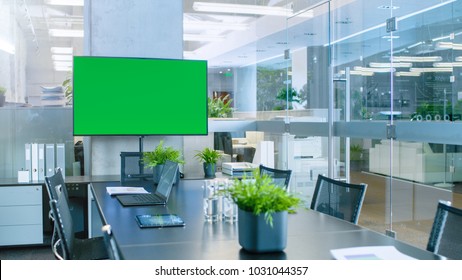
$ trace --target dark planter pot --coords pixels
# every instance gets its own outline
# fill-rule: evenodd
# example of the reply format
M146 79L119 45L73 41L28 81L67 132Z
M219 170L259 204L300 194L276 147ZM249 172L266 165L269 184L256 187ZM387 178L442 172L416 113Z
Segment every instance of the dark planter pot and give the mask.
M0 107L3 107L5 104L6 96L4 94L0 94Z
M278 212L273 214L273 227L266 223L263 213L257 216L250 212L239 209L238 212L238 223L239 243L245 250L256 253L279 252L285 249L287 242L287 219L288 215L287 211Z
M216 164L214 163L203 163L204 175L205 173L205 178L215 178L216 166Z

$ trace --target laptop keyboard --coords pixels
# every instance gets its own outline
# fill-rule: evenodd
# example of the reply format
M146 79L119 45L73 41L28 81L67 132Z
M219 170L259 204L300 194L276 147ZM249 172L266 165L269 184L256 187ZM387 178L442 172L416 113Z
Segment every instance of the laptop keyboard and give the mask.
M136 201L141 202L163 202L163 200L159 197L153 194L138 194L133 196Z

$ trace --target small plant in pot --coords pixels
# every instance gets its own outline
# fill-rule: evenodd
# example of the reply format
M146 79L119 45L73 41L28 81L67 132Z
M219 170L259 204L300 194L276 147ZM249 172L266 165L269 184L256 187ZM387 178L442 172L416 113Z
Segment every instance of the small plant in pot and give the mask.
M258 171L253 171L253 179L234 180L233 185L224 190L224 195L228 196L235 202L238 207L238 218L239 244L247 251L260 253L265 252L277 252L285 249L287 240L287 218L289 212L294 210L302 202L299 198L288 192L284 189L274 184L271 178L267 174L260 175Z
M181 152L169 146L164 146L164 142L162 139L153 151L143 153L143 163L148 167L154 168L154 182L157 183L159 182L161 172L166 161L169 160L180 164L184 164L184 161L180 158L182 158Z
M213 149L207 147L200 151L199 151L195 154L195 158L199 160L201 162L203 162L203 166L204 170L205 178L215 178L216 166L217 161L222 157L221 153Z

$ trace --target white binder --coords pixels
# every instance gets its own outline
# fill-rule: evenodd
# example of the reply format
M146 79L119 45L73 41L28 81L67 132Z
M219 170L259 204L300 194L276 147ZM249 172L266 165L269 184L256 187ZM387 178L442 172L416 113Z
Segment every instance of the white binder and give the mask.
M38 144L36 143L32 143L31 146L31 177L32 181L38 181L39 178L38 173Z
M55 165L55 148L54 144L46 144L45 147L45 166L46 170L45 172L45 176L50 176L54 175Z
M28 171L28 181L32 180L31 179L31 172L32 168L31 157L31 143L26 143L25 146L25 163L24 170L27 171Z
M43 181L45 176L45 144L38 144L38 179L39 181Z
M61 168L63 176L65 176L65 144L63 143L60 143L56 144L56 167L59 168L57 167Z

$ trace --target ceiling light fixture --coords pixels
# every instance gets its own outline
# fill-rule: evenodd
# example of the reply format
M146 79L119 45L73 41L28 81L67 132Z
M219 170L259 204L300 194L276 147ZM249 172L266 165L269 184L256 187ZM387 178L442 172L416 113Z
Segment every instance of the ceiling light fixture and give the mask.
M349 73L351 75L369 76L373 76L374 74L374 72L368 71L351 70L350 70ZM340 70L339 73L341 75L345 75L346 73L346 71L344 70Z
M199 29L208 29L224 31L229 30L237 30L241 31L249 29L249 25L248 24L238 23L216 22L208 21L184 21L184 28Z
M0 39L0 50L6 52L10 54L15 54L15 48L13 44L7 42Z
M402 62L388 63L384 63L373 62L369 63L369 66L373 68L388 68L392 67L403 68L408 68L412 67L412 63L408 62Z
M57 61L71 61L73 60L73 56L71 55L66 55L58 54L54 54L56 55L52 55L52 60Z
M261 15L284 16L289 16L293 14L293 10L288 8L272 6L252 5L231 4L221 3L198 2L194 2L193 7L195 11L205 12L228 13L242 14Z
M417 56L395 56L391 58L393 62L437 62L442 60L442 57L440 56L421 56L423 57Z
M49 35L55 37L84 37L84 32L83 30L73 29L50 29L49 31Z
M45 3L49 5L55 5L72 6L84 6L84 0L45 0Z
M410 68L410 72L418 72L422 73L433 72L453 72L453 68L452 67L440 68L434 68L428 67L426 68Z
M71 47L51 47L51 49L50 49L52 54L73 54L73 48Z
M333 45L357 36L380 28L385 27L386 23L382 23L375 26L368 28L347 36L323 45L326 46ZM411 17L430 11L457 1L458 0L448 0L448 1L441 3L435 5L406 15L398 18L397 19L398 22Z
M458 44L450 42L438 42L436 45L437 48L445 49L462 50L462 44Z
M196 41L203 42L201 41L213 42L217 42L222 41L226 38L223 36L213 35L195 34L184 34L183 36L183 40L186 41Z
M53 65L56 67L72 67L73 64L72 61L53 61Z
M413 77L417 77L421 75L421 72L412 72L400 71L395 73L395 76L404 76Z
M438 63L433 63L433 67L440 67L447 68L458 67L462 67L462 62L436 62Z
M355 65L354 70L358 71L362 71L378 73L389 73L390 71L394 72L397 70L394 68L378 68L366 67L356 66Z

